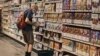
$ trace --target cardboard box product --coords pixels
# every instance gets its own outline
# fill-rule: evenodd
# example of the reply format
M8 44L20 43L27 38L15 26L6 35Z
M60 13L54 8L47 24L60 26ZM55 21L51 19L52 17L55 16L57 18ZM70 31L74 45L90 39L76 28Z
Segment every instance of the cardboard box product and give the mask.
M43 45L43 50L48 50L49 48L50 47L44 46Z
M82 0L81 6L83 7L80 9L85 10L86 10L87 5L86 7L87 4L87 0Z
M66 13L65 16L67 24L68 23L72 23L72 18L71 13Z
M80 50L79 54L82 55L84 54L84 44L80 43L80 45L79 52Z
M96 56L97 52L97 48L93 46L90 46L90 56Z
M97 24L98 22L97 23L98 17L100 15L96 14L92 14L93 24Z
M62 40L64 40L63 43L63 48L67 49L68 50L73 51L74 49L74 42L70 40L64 39Z
M55 40L60 41L61 39L61 34L56 33L55 36Z
M76 53L79 53L80 45L80 43L76 43Z
M100 44L100 32L98 32L98 37L97 35L98 38L97 43Z
M89 41L90 37L90 31L88 29L84 29L83 38L84 36L84 41Z
M72 10L76 10L77 8L77 3L76 5L77 1L78 0L71 0L70 3L70 9Z
M55 43L55 49L59 49L60 51L61 47L61 44L56 42Z
M48 45L52 48L54 48L54 42L52 41L50 41L50 45Z
M20 4L20 0L13 0L13 3L18 4Z
M65 10L69 10L70 8L70 0L64 0L63 3L63 9Z
M100 14L98 17L98 22L99 20L98 24L100 25ZM99 27L100 27L100 26L99 25Z
M100 1L98 0L91 0L94 2L98 3Z
M44 45L49 46L50 40L49 39L45 39L44 37L43 41Z
M92 43L97 43L98 39L98 34L100 33L96 31L92 31L92 40L91 38Z
M87 10L91 10L92 8L92 2L91 4L92 0L87 0Z
M97 56L100 56L100 48L98 48L97 51Z
M63 43L63 45L66 45L67 42L66 39L62 39Z
M99 6L99 10L98 8L99 11L97 12L100 12L100 5ZM98 3L100 4L100 2Z
M76 43L76 44L75 48L76 46L75 51L77 54L78 52L79 47L78 49L79 45L78 44L80 43Z
M62 5L63 7L62 3L56 3L56 12L62 12Z
M84 44L83 49L83 55L85 56L89 56L89 45Z

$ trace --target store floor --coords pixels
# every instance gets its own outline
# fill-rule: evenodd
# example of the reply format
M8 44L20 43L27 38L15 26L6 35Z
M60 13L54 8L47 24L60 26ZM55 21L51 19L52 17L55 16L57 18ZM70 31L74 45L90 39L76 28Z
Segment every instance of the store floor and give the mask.
M6 36L2 34L0 34L0 56L24 56L24 46L23 46L15 41ZM34 52L32 52L32 56L36 56L38 55Z

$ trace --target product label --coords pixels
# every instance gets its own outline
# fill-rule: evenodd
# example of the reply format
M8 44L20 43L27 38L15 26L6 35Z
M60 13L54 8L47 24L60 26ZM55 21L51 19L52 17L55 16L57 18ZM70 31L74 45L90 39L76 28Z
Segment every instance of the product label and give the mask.
M98 14L92 14L92 18L94 19L98 19Z

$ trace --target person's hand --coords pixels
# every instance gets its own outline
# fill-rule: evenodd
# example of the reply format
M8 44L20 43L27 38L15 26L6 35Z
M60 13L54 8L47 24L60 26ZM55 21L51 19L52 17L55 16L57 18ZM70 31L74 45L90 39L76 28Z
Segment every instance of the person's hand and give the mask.
M39 26L40 24L40 22L36 22L35 26Z
M27 17L25 21L28 25L29 24L33 25L33 24Z
M29 23L29 19L27 17L25 20L26 23Z

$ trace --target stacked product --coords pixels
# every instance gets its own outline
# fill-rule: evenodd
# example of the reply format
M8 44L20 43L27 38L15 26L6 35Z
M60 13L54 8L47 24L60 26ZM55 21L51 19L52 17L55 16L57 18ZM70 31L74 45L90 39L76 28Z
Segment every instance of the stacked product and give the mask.
M63 3L63 9L66 10L90 10L91 8L91 2L90 4L91 0L65 0L63 1L64 5Z
M85 41L89 41L90 37L90 30L89 29L79 28L67 26L65 26L63 30L63 31L65 34L64 35L70 38L80 39L81 40Z

